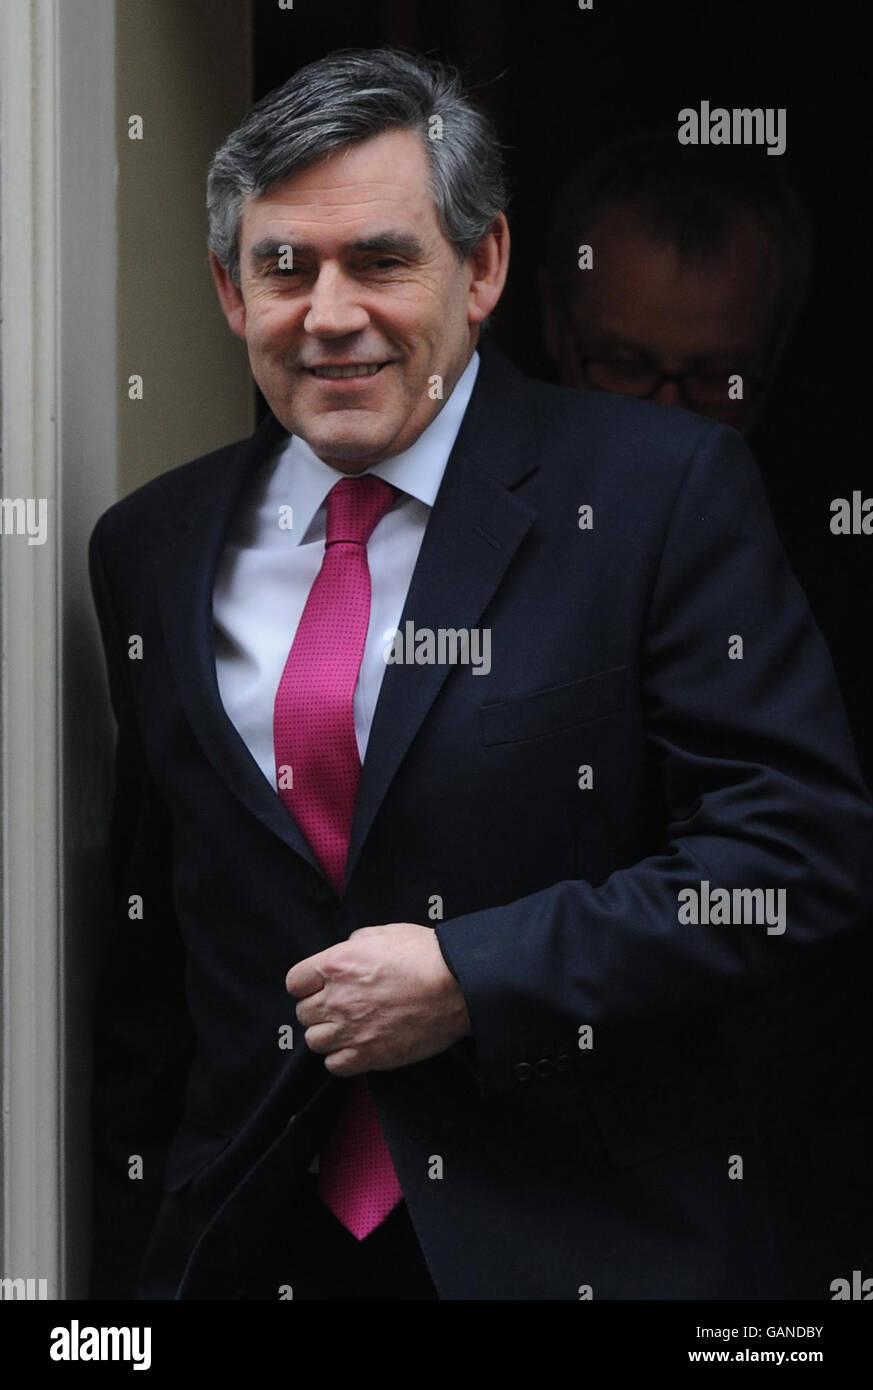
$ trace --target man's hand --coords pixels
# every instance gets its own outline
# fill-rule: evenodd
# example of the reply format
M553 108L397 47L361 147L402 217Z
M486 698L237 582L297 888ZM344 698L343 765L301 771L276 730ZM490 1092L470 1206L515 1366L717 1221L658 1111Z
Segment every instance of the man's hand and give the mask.
M441 1052L472 1031L461 989L446 965L433 929L412 923L393 923L356 929L347 940L296 964L286 975L286 990L299 1001L295 1015L305 1030L306 1046L325 1057L325 1068L334 1075L348 1077L375 1070L388 1070L420 1061Z

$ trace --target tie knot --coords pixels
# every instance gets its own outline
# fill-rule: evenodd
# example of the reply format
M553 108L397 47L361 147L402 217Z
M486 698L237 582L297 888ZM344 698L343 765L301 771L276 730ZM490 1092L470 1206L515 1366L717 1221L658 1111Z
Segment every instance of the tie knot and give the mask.
M377 524L390 508L399 490L373 473L361 476L343 478L332 487L327 498L326 545L344 541L366 545Z

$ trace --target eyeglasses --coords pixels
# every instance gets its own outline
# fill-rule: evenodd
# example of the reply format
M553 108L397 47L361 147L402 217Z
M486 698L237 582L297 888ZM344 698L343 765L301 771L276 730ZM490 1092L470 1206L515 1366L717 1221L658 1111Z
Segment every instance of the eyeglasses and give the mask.
M597 389L644 398L651 398L665 382L675 382L684 400L689 406L706 407L718 406L729 407L740 403L730 397L731 378L738 375L742 376L743 400L747 400L764 386L767 378L745 371L740 365L730 369L708 370L694 370L678 373L667 372L644 360L634 360L598 355L579 358L579 363L590 384Z

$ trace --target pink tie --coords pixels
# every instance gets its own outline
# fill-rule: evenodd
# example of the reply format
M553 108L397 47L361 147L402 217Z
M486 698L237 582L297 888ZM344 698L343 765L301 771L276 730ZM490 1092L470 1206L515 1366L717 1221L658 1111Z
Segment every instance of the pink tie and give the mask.
M369 621L371 589L366 546L373 529L392 504L398 491L376 475L342 478L328 493L325 551L322 566L310 590L279 685L274 708L274 744L280 797L303 831L338 894L342 888L360 767L354 721L353 696L364 651ZM354 1080L351 1096L320 1156L318 1192L337 1218L360 1241L384 1220L403 1195L372 1097L364 1077Z

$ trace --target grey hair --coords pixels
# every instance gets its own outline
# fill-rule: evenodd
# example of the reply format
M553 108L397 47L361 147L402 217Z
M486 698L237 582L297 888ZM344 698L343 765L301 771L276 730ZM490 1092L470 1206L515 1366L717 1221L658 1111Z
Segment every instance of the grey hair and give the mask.
M780 278L774 308L774 331L786 336L807 301L813 256L813 232L810 216L778 162L741 149L680 147L673 132L649 131L616 138L594 152L567 177L557 196L547 246L548 263L554 283L565 296L571 292L576 244L587 241L593 225L608 213L632 211L637 225L655 240L677 248L681 265L709 260L723 250L739 218L749 217L760 227L776 253Z
M428 156L435 210L441 229L462 263L486 234L508 199L502 152L491 120L465 96L457 69L398 48L346 49L335 52L300 69L287 81L258 101L213 156L207 179L208 245L238 287L240 283L240 228L246 199L257 197L328 154L391 129L418 131ZM440 117L442 138L428 138L433 117Z

